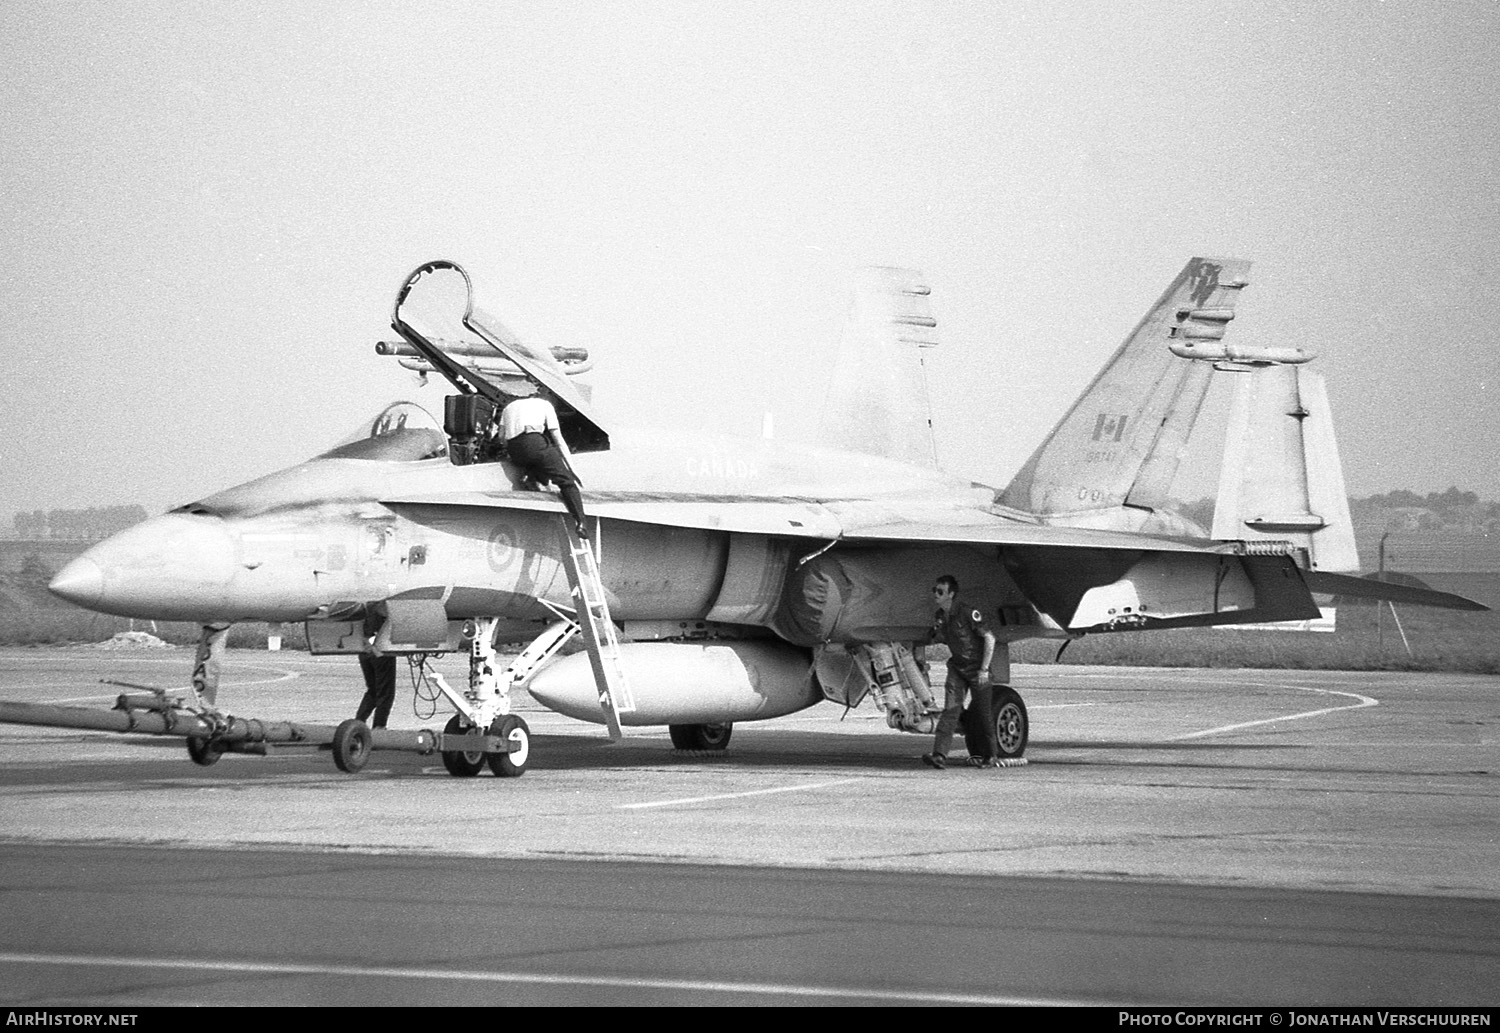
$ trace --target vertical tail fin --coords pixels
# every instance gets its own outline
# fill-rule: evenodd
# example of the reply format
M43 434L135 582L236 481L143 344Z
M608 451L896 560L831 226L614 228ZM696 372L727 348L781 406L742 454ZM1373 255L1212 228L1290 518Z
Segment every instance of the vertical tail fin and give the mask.
M931 292L918 271L898 268L874 267L863 270L841 343L820 422L819 441L832 447L890 458L930 468L937 465L923 355L925 349L937 346L935 326L928 299Z
M1329 572L1357 571L1358 567L1351 517L1323 376L1304 367L1274 366L1237 375L1225 443L1213 529L1214 539L1287 539L1306 552L1308 569Z
M1248 284L1249 261L1193 258L1188 263L1003 492L1001 503L1042 516L1082 521L1112 518L1122 506L1148 513L1163 505L1204 400L1213 371L1211 363L1195 360L1197 349L1217 353L1240 291Z

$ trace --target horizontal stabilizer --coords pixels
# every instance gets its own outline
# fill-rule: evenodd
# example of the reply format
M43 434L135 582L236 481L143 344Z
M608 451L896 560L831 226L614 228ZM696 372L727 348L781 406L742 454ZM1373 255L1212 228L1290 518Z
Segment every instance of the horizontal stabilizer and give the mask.
M1488 611L1490 607L1459 595L1407 585L1342 574L1313 570L1302 572L1308 587L1313 592L1451 609L1475 611Z

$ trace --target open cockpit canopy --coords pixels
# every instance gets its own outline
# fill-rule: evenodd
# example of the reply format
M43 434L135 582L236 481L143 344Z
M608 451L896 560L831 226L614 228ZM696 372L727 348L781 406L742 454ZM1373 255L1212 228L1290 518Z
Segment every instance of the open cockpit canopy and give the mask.
M470 278L460 265L447 261L430 261L409 275L399 292L391 326L415 350L462 393L483 395L498 409L514 398L542 391L556 409L564 438L574 453L608 450L609 436L592 411L590 405L553 352L520 339L498 320L475 306ZM490 380L455 357L489 353L515 374Z

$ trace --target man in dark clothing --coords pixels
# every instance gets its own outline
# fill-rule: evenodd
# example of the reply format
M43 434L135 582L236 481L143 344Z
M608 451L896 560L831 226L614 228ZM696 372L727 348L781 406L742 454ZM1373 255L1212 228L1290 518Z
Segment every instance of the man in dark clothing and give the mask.
M921 758L931 767L942 769L963 709L966 694L972 694L971 720L980 721L989 752L987 756L970 757L970 764L980 767L994 766L998 751L990 705L990 668L996 644L995 636L984 624L981 611L957 600L958 582L952 575L938 577L932 590L937 606L933 625L925 643L920 646L918 659L925 662L925 644L942 641L950 650L945 687L945 704L936 729L933 751Z
M385 728L396 696L396 659L395 655L377 656L361 653L359 660L367 689L359 705L355 716L358 721L370 720L371 728Z

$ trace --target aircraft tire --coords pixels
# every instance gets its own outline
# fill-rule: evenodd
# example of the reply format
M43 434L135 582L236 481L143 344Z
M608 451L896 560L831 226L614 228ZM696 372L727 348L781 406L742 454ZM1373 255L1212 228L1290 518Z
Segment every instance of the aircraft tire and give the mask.
M224 745L212 739L197 737L190 737L186 740L189 757L194 763L204 767L211 766L218 761L225 751Z
M489 766L497 777L519 777L525 773L530 753L529 728L524 720L515 715L505 715L493 721L488 734L507 740L520 746L519 750L509 753L494 753L485 755Z
M669 733L674 747L679 750L710 752L720 752L726 749L732 734L733 724L727 723L669 725Z
M369 758L372 748L372 738L370 730L363 721L356 719L348 719L337 725L332 742L332 750L335 763L339 770L348 773L356 773L364 767Z
M1008 686L999 686L994 689L991 711L996 728L996 737L999 747L998 760L1018 759L1023 755L1029 740L1029 715L1020 694Z
M441 757L445 768L452 777L474 777L484 768L486 755L482 752L472 753L461 751L441 751ZM468 730L459 714L453 714L444 729L447 734L466 734Z
M1024 702L1018 693L1007 685L992 686L991 715L994 722L996 739L999 749L997 760L1012 760L1022 757L1029 739L1029 718ZM988 754L988 744L980 731L971 727L970 721L971 711L966 708L960 720L969 756L982 756Z

